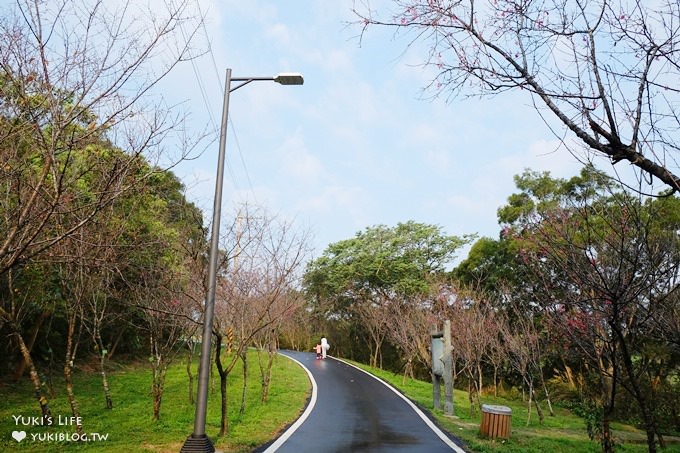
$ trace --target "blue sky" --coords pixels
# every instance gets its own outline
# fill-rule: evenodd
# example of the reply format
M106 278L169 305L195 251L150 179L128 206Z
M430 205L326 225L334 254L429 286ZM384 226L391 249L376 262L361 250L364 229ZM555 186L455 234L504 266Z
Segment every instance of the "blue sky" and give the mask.
M435 93L422 91L432 79L432 70L421 66L428 50L420 44L409 46L410 36L394 36L394 30L374 28L358 43L359 28L346 24L354 20L351 0L221 1L197 1L209 20L201 33L202 46L210 42L211 52L174 72L164 86L166 98L184 103L197 128L210 120L216 129L221 115L225 68L232 68L234 77L272 76L280 72L301 72L306 79L303 87L283 86L269 82L255 82L231 94L223 213L231 212L236 204L247 201L293 221L298 228L311 230L316 257L328 244L351 237L364 228L379 224L390 226L411 220L441 226L445 233L455 235L474 233L495 238L499 232L495 212L514 190L513 176L527 168L550 171L555 176L568 177L577 173L581 164L557 142L531 105L531 99L520 93L502 95L492 99L428 99ZM187 186L189 198L209 214L212 205L218 145L216 141L197 159L183 163L174 169ZM373 8L390 7L390 1L372 2ZM201 84L208 96L205 102L201 94Z

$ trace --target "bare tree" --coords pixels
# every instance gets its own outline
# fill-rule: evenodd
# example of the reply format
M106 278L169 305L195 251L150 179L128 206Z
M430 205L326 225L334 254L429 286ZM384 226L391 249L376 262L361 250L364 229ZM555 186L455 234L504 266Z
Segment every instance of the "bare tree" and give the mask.
M382 346L388 335L391 327L390 322L391 320L387 306L390 302L390 299L377 296L370 299L356 300L355 303L348 309L359 318L362 326L367 330L369 339L368 344L370 354L369 365L375 367L382 368ZM376 299L382 301L376 303Z
M532 401L535 406L538 414L540 423L543 424L544 420L543 412L539 404L535 389L537 377L545 393L550 410L550 414L554 416L548 392L543 377L541 364L543 355L542 344L539 327L536 326L536 320L533 313L519 313L518 309L512 316L513 322L504 321L502 334L510 359L510 363L521 377L526 388L528 397L527 414L527 427L530 423Z
M467 374L469 386L468 391L471 414L477 408L481 408L481 396L483 389L483 364L494 339L499 334L499 327L495 321L495 315L489 304L480 296L470 293L461 295L451 308L451 341L455 359L462 363L462 372Z
M149 362L152 372L151 392L153 401L153 420L160 420L162 399L164 394L166 373L170 365L179 353L182 340L193 336L198 326L191 317L190 305L177 296L177 292L168 290L168 286L158 282L163 280L160 275L149 272L144 280L139 280L131 289L130 294L133 298L141 319L141 324L137 327L146 332L149 343Z
M490 339L490 344L486 356L486 361L493 367L493 381L494 397L498 397L499 377L499 373L508 362L508 353L507 346L500 335L496 335ZM503 331L502 319L496 319L500 323L499 330L499 334ZM501 382L501 389L502 387L502 379Z
M97 285L92 285L91 267L93 250L83 239L84 229L79 229L77 241L74 235L57 245L53 250L60 250L63 261L56 264L62 301L61 306L66 318L65 353L63 371L67 395L72 414L76 420L80 420L79 404L75 395L73 380L73 372L84 326L85 311L86 301L91 298ZM82 434L83 426L79 423L76 427L77 431Z
M428 88L447 97L493 96L506 91L521 91L530 96L537 111L562 142L570 135L587 150L609 158L613 164L626 160L643 174L656 178L675 191L679 189L677 128L680 124L677 108L680 92L676 81L680 75L680 62L678 58L680 4L675 1L650 2L643 0L590 0L586 1L556 0L393 0L390 12L371 9L370 0L355 0L354 11L359 18L362 40L371 24L394 27L396 33L412 32L412 42L424 42L428 50L423 63L433 68L436 74Z
M216 300L214 333L217 339L216 365L220 376L222 397L222 414L220 435L225 435L228 431L227 406L228 401L226 383L228 375L239 360L243 360L244 372L248 365L246 352L258 336L279 326L283 318L289 315L301 306L302 298L290 296L298 289L303 264L308 255L307 233L294 230L292 223L279 220L265 211L248 206L240 206L223 241L225 251L218 282L218 300ZM221 339L230 328L234 332L235 350L225 366L221 361ZM245 410L246 379L242 393L241 411Z
M309 312L303 308L295 311L281 320L280 329L280 337L281 343L294 350L302 350L308 347L312 344L314 333L311 316Z
M407 377L414 378L414 365L420 364L429 371L432 367L431 341L430 326L442 324L441 313L437 313L429 296L413 296L415 300L403 299L395 296L385 307L388 315L386 325L388 338L391 343L398 347L403 364L403 375L404 381Z
M269 327L260 331L254 338L254 343L258 351L258 363L260 371L261 381L261 401L265 403L268 399L272 376L272 371L273 365L278 349L278 340L283 331L282 328L286 321L294 318L296 314L303 311L304 303L304 299L301 292L294 290L290 290L281 297L278 298L267 313L267 317L269 320ZM264 355L265 360L261 359Z
M124 312L113 310L111 300L117 296L113 284L124 264L119 262L124 254L120 254L122 232L116 228L116 222L112 221L113 209L107 209L103 214L101 221L86 226L71 238L67 238L64 243L68 245L77 235L81 238L70 250L82 250L89 245L90 250L83 271L87 271L86 275L88 288L83 301L83 327L90 337L94 351L97 357L102 384L106 409L113 409L113 402L107 370L107 364L111 353L109 345L104 336L104 330L124 316Z

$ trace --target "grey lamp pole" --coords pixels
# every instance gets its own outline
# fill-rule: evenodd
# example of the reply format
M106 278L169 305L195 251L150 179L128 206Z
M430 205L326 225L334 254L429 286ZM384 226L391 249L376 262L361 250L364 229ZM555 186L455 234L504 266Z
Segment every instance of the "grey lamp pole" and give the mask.
M302 85L304 80L301 74L295 73L282 73L273 77L252 77L232 78L231 69L227 69L226 74L218 158L217 174L216 178L209 260L208 277L208 291L205 303L200 362L195 416L193 433L188 437L181 449L182 453L200 452L213 453L215 449L205 432L208 388L210 371L210 353L216 289L219 247L219 238L226 141L230 92L235 90L253 81L272 81L285 85ZM243 82L232 88L231 85L232 81Z

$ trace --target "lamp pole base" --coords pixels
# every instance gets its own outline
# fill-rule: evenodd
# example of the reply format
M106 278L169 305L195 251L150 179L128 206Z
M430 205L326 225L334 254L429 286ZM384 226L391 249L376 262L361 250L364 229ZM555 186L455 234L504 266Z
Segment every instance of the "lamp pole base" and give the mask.
M215 449L213 445L207 435L197 436L196 438L192 433L187 439L179 452L184 453L214 453Z

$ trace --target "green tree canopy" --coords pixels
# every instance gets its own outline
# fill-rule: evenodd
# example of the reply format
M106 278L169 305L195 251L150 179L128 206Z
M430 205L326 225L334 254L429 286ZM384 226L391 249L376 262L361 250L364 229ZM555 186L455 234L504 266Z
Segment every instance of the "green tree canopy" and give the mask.
M316 302L332 301L336 309L350 304L356 300L374 300L380 296L398 295L407 297L426 292L432 276L444 272L455 256L456 251L471 240L471 236L455 236L445 235L439 227L410 221L391 228L383 225L369 227L358 233L352 238L329 245L323 255L309 264L304 280L305 288Z

